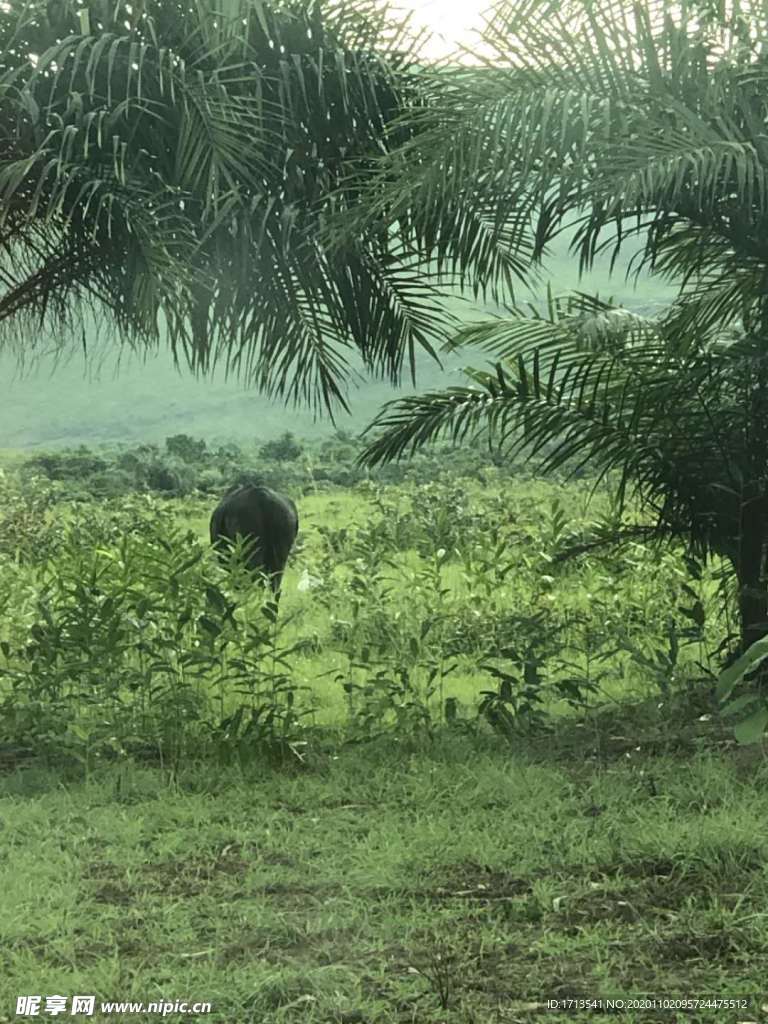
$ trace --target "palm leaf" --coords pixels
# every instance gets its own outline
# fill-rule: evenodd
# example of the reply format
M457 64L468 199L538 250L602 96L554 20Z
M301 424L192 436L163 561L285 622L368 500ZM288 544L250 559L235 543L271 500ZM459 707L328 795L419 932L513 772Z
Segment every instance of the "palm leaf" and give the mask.
M401 244L381 249L378 229L360 234L341 259L322 240L322 227L336 208L358 204L357 194L337 188L385 147L385 127L419 95L415 36L376 2L265 5L257 0L203 0L191 6L150 0L140 5L31 1L0 12L0 41L10 54L0 81L0 218L4 233L0 321L29 310L59 336L61 325L78 320L63 309L104 304L127 342L157 344L162 323L176 358L203 372L219 361L277 396L328 406L342 404L350 350L357 348L368 368L396 380L419 348L431 353L443 327L433 310L440 294L434 282L419 278L412 255Z
M768 361L757 339L742 334L728 339L719 332L681 347L676 321L677 311L655 320L626 314L598 299L578 294L566 297L550 297L548 318L535 311L463 330L456 340L473 341L500 359L491 370L466 369L473 386L405 398L387 406L368 429L379 433L366 446L360 461L372 465L404 456L442 436L458 443L468 436L484 434L510 458L522 455L535 459L541 472L593 470L599 479L615 474L619 508L632 496L655 515L657 533L685 537L694 553L717 552L734 560L746 481L768 478L768 447L762 437L764 414L756 414L754 392L746 383L768 374Z
M474 70L442 68L428 80L429 104L404 114L397 126L407 140L381 159L378 171L368 186L369 202L348 225L357 234L375 220L401 235L424 260L436 260L479 289L499 289L530 276L530 269L546 256L548 242L575 219L578 229L572 243L584 270L599 252L610 247L613 261L632 234L648 238L641 266L681 276L691 290L690 316L697 309L696 329L706 331L733 318L738 305L750 317L762 317L762 270L768 257L768 145L765 134L768 106L765 64L759 43L768 28L764 6L754 1L739 5L738 11L673 4L664 0L597 2L590 0L509 0L499 3L481 38L486 56ZM719 301L706 302L713 277L718 281Z

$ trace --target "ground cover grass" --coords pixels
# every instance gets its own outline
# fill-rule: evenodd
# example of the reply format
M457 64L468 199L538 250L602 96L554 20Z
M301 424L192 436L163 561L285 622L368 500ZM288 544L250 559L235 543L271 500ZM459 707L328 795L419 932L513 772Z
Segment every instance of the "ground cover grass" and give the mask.
M550 1019L546 999L651 998L749 999L748 1009L626 1010L620 1018L629 1022L763 1020L768 937L765 921L768 800L765 763L744 765L727 749L717 753L691 745L661 755L654 749L602 755L582 735L576 757L565 732L559 745L527 742L515 753L494 743L438 742L420 750L397 744L345 747L317 756L301 773L267 770L244 773L190 767L171 780L156 768L114 767L85 781L66 781L38 770L4 779L0 789L2 915L0 919L0 1020L11 1020L17 994L94 993L100 1000L210 1000L213 1021L505 1022ZM560 1020L594 1020L595 1012L571 1009Z

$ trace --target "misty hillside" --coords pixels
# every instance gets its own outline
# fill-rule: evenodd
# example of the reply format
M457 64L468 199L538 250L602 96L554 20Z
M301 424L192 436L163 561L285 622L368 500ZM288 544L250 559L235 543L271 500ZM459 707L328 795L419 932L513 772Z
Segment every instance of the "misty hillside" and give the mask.
M208 379L195 379L191 373L175 370L169 350L142 357L102 342L87 363L80 349L66 359L43 357L21 371L10 353L0 353L0 448L15 449L160 441L171 434L184 433L214 441L252 442L272 439L288 429L300 437L312 438L334 431L328 419L315 421L312 412L271 401L234 379L225 380L222 373ZM611 297L627 305L645 307L670 300L675 289L644 276L635 287L624 279L626 258L609 280L607 258L593 273L579 282L577 260L567 254L567 243L563 242L550 260L547 275L556 291L578 288ZM336 426L356 432L365 427L383 404L397 395L461 382L460 367L484 361L470 352L445 358L443 371L425 354L418 360L416 389L409 386L397 391L383 381L364 380L350 393L351 416L340 412ZM492 309L459 297L451 303L451 310L465 322L483 318Z

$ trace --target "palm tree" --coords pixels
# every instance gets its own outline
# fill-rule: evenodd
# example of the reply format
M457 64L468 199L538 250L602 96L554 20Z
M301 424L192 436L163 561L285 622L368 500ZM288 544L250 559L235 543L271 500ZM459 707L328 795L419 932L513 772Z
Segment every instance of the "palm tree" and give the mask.
M634 498L652 518L653 526L640 532L668 539L683 539L693 557L721 556L730 562L739 583L739 605L745 648L765 633L768 614L763 578L768 519L768 354L761 338L738 331L680 339L669 316L645 317L583 294L555 297L550 294L547 312L514 310L508 319L466 327L452 343L473 345L495 357L494 371L467 370L473 385L402 399L386 408L374 423L383 430L367 447L363 458L370 465L396 458L446 433L457 443L469 434L485 430L510 457L526 449L546 472L590 466L600 478L613 475L621 507ZM635 536L639 528L630 526L625 535Z
M574 230L572 248L584 269L607 247L615 258L630 235L645 242L635 269L648 269L680 281L680 297L667 315L648 322L584 297L550 304L548 315L524 316L514 305L510 316L465 330L451 343L474 343L495 356L494 371L469 370L472 386L403 399L384 410L372 426L384 429L362 456L368 465L398 457L444 433L457 438L482 426L502 447L524 446L551 468L566 458L618 473L620 499L635 492L654 513L657 530L685 538L693 548L726 556L739 578L743 646L768 632L766 577L768 512L768 78L766 9L749 0L728 10L697 2L574 0L504 0L483 32L487 65L433 76L430 104L414 114L407 140L384 157L370 188L370 204L355 211L356 232L369 220L384 223L422 258L456 274L479 290L504 291L536 269L557 233Z
M329 215L357 205L356 189L338 190L353 166L359 174L385 148L384 131L396 115L419 103L418 41L404 25L391 20L379 0L277 3L268 8L259 0L198 0L193 5L165 0L8 0L0 8L0 319L6 340L23 350L43 327L54 336L80 329L84 307L99 315L131 344L157 345L166 332L175 356L203 373L219 362L271 394L330 408L343 401L351 351L358 350L368 368L396 378L419 346L429 350L441 327L420 307L436 293L402 245L381 247L378 228L366 230L339 250L324 245L320 232ZM405 139L402 131L393 130L389 144Z

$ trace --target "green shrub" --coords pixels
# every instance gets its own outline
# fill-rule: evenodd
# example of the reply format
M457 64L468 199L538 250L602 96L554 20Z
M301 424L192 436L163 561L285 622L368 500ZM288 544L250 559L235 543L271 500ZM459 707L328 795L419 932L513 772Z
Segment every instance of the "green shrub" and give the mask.
M67 755L88 764L96 757L113 757L148 747L170 761L212 748L223 758L285 754L302 734L302 719L312 710L309 702L301 710L290 664L291 650L281 649L282 624L276 621L267 597L264 616L234 618L242 593L253 594L253 581L242 567L232 575L223 571L211 556L208 545L173 524L173 514L150 498L103 505L88 516L75 512L53 560L43 566L27 630L0 642L0 680L4 683L0 715L0 741L20 744L52 756Z
M88 481L88 486L91 494L98 498L107 498L130 494L136 490L136 479L135 474L120 468L114 467L104 472L93 474Z
M171 495L182 496L190 493L194 488L196 480L196 474L195 469L179 460L170 458L164 460L158 459L147 466L145 478L147 486L152 490Z
M165 445L167 453L189 464L194 464L203 461L207 453L207 446L205 440L197 440L185 434L179 434L166 438Z
M40 564L53 557L58 550L61 538L61 525L55 513L56 493L46 481L25 476L21 481L0 471L0 554L23 563Z
M261 447L259 451L260 458L279 462L285 462L294 461L302 455L304 448L296 440L292 433L286 432L278 439L268 442Z
M32 475L44 475L50 480L59 481L84 480L94 473L101 473L109 467L107 461L86 451L82 451L75 453L62 453L42 454L34 457L26 462L24 468Z

